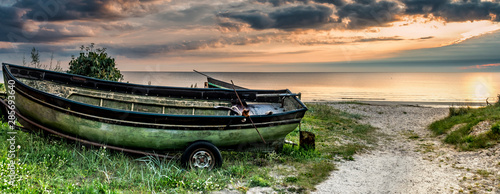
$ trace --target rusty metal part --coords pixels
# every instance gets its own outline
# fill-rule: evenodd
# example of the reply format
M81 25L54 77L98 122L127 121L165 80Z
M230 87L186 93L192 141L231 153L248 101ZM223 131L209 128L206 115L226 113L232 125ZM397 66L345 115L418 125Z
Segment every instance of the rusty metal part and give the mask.
M177 157L167 155L148 152L119 147L108 145L97 143L64 134L48 128L37 123L33 121L32 121L18 112L14 110L17 117L20 118L25 121L32 125L51 133L64 138L80 142L84 144L101 147L104 147L118 151L130 153L157 157L161 158L170 159L176 158ZM1 103L10 110L12 110L4 100L5 99L0 99Z

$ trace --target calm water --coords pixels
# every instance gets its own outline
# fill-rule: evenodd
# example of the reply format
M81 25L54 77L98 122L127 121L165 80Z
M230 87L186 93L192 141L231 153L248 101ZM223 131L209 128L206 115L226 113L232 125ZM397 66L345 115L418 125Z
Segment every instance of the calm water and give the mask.
M456 103L485 103L486 98L495 103L497 94L500 94L500 73L228 73L206 73L212 77L229 82L233 80L236 85L256 89L282 89L287 88L295 93L302 92L302 101L350 101L354 100L367 101L389 101L451 104ZM124 72L125 80L134 83L142 84L163 85L186 87L196 85L201 88L206 80L204 76L190 72L157 72L153 73L139 72Z
M229 82L233 80L236 85L256 89L289 89L295 93L302 92L302 101L354 101L406 102L414 104L436 104L448 106L454 104L467 104L484 103L488 97L490 102L495 102L497 94L500 94L500 73L227 73L215 73L211 72L207 74L215 78ZM123 72L125 81L132 83L157 85L187 87L196 86L203 87L206 77L193 72ZM0 75L0 79L3 84L3 77Z

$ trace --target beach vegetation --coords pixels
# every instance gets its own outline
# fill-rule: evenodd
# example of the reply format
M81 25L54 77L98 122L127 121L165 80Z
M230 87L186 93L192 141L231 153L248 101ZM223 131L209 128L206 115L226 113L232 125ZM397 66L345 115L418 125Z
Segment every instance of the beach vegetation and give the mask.
M68 73L87 76L105 80L115 81L119 81L123 80L123 76L116 66L114 58L110 57L106 51L106 48L94 48L95 46L93 42L88 46L82 45L80 53L78 57L73 56L69 64L69 70L66 72Z
M208 192L228 189L245 192L254 187L270 187L278 191L306 192L314 189L315 185L326 179L335 168L333 161L337 158L353 159L352 155L370 147L365 144L375 144L375 128L358 123L359 116L337 110L326 104L309 104L310 111L307 112L300 129L316 133L316 150L310 150L302 149L298 146L286 144L280 153L236 152L222 151L224 162L222 167L211 171L201 170L190 170L182 168L178 160L166 160L151 156L138 156L111 150L101 147L86 146L79 143L40 132L33 132L16 130L16 157L9 157L10 144L6 140L11 137L6 133L12 129L4 122L0 127L0 138L5 140L0 141L0 170L3 180L0 186L3 192L8 193L150 193L154 192L175 193ZM8 175L13 173L9 170L11 160L15 165L16 182L12 185L8 183ZM299 128L285 138L298 143ZM178 157L177 152L172 155ZM344 144L344 139L349 142Z
M492 147L500 142L500 103L493 104L495 105L478 108L463 107L457 108L450 108L449 116L433 123L429 127L435 135L444 135L444 142L455 145L461 150L473 150L475 149ZM476 126L483 122L491 123L484 133L473 133Z
M480 169L479 169L475 172L478 174L482 176L483 177L487 177L492 174L492 173L486 170Z

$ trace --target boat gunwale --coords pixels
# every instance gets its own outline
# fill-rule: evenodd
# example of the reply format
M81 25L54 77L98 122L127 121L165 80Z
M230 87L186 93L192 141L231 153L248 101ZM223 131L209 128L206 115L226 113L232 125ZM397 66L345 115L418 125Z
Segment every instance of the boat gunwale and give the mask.
M164 128L175 130L195 129L200 130L218 130L222 128L225 130L244 129L250 128L254 128L254 125L250 123L236 124L226 124L204 125L206 124L200 125L172 124L164 124L150 123L129 121L124 119L120 120L111 118L101 117L93 115L90 115L83 113L65 109L42 101L40 105L50 108L59 109L56 111L70 113L74 115L78 115L80 118L84 118L94 120L106 120L110 123L122 125L141 127ZM300 122L301 118L293 118L295 119L277 120L279 121L262 122L256 123L255 126L260 127L265 127L277 125L283 125L296 123ZM28 94L23 91L19 91L22 95L26 97L30 100L34 100L40 102L41 100L34 98ZM236 118L243 118L245 117L239 116Z
M25 84L14 76L7 66L11 66L22 69L28 69L40 72L48 72L63 75L67 75L79 77L105 83L122 85L127 86L133 86L151 88L177 89L186 90L190 90L221 91L227 92L229 89L207 88L187 88L163 86L154 86L134 84L110 81L97 79L85 76L78 75L34 68L15 65L6 63L2 63L4 74L5 76L7 73L9 79L13 79L16 83L31 91L35 92L43 96L46 96L81 106L88 107L95 109L124 114L144 116L166 117L179 118L204 118L227 119L241 119L245 118L244 116L234 115L230 116L222 115L189 115L171 114L153 113L134 111L97 106L76 101L65 98L46 92L34 88ZM300 109L269 115L251 115L250 118L268 118L277 117L294 114L307 111L307 107L299 100L294 96L291 97L302 106ZM239 92L270 92L285 91L288 93L292 93L287 89L283 90L235 90ZM48 103L57 106L57 105L47 102Z

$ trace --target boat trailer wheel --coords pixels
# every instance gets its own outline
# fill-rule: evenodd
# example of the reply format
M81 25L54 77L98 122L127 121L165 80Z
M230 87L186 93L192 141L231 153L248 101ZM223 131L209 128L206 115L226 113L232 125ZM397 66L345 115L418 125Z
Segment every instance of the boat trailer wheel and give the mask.
M181 163L186 167L193 169L206 169L211 170L211 169L220 167L222 163L222 158L220 152L217 147L212 144L208 142L200 141L201 142L196 142L187 147L183 154L181 158Z

